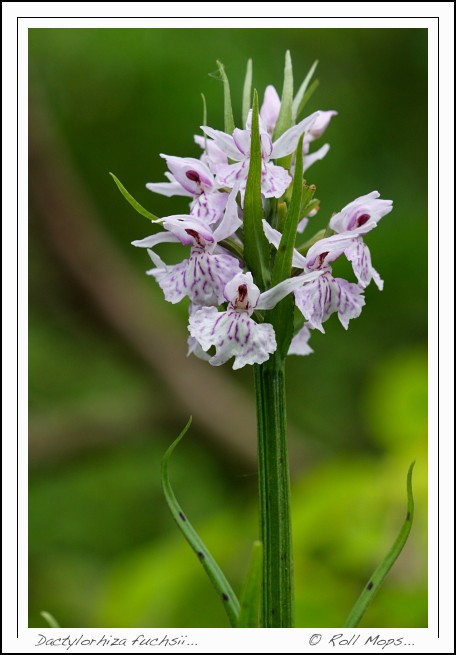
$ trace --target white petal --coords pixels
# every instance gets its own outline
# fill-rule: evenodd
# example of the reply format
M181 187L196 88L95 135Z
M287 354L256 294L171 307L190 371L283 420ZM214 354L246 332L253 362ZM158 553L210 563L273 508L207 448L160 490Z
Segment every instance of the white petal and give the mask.
M333 281L333 297L334 311L338 312L339 319L346 330L350 320L359 316L361 312L362 308L365 304L365 300L361 288L357 285L340 278L335 278Z
M215 307L201 309L190 316L189 325L190 335L198 341L204 351L210 350L211 346L215 346L216 351L209 361L212 365L217 366L222 364L234 357L233 369L239 369L247 364L264 363L277 348L273 327L269 324L263 324L259 325L252 320L245 311L238 312L232 309L225 312L218 312Z
M190 258L185 280L188 290L187 294L193 303L206 306L217 305L225 302L224 290L228 282L234 277L241 272L240 266L238 260L230 255L226 254L213 254L197 251L193 250Z
M308 133L312 141L317 139L321 137L328 126L333 116L337 116L337 111L333 110L328 110L326 111L321 111L320 114L312 126Z
M228 197L227 193L217 191L212 193L203 193L196 197L191 204L190 214L197 217L202 221L210 225L217 222L223 215L226 205Z
M211 170L213 170L214 165L219 163L226 164L227 162L227 157L225 153L216 145L214 141L198 135L194 136L195 143L201 147L205 151L200 159L208 165Z
M295 151L300 137L304 132L308 131L318 117L320 113L317 111L304 119L299 123L282 134L273 145L273 149L271 155L271 159L277 159L290 154Z
M190 260L186 259L176 265L157 268L147 271L147 274L154 277L163 291L166 301L176 304L185 297L188 293L186 281L186 274L189 261Z
M233 188L237 183L240 184L240 190L245 189L245 184L247 179L249 168L249 159L245 159L244 161L233 164L219 164L215 166L217 183L222 187Z
M306 228L308 224L309 220L307 217L305 217L298 223L297 230L298 233L303 233Z
M178 242L179 240L176 235L168 231L164 232L160 232L156 234L147 237L141 240L136 240L132 242L132 245L139 247L151 248L160 243L167 243Z
M306 324L302 328L292 339L288 353L290 355L300 355L304 356L310 354L314 352L312 348L308 345L308 341L310 337L310 331Z
M308 154L304 155L304 172L308 170L312 164L324 158L330 148L329 144L325 144L315 152Z
M212 190L216 187L213 174L207 166L200 160L193 158L170 156L162 154L161 156L165 159L168 167L179 184L192 195L198 195L203 191Z
M256 308L260 310L266 310L271 309L277 305L280 301L290 293L297 290L305 284L315 279L321 275L321 272L317 271L306 275L302 275L284 280L260 295Z
M238 206L236 202L236 198L240 185L238 182L233 188L227 199L225 211L222 219L219 225L215 230L213 235L216 242L219 242L231 236L241 226L242 222L238 215Z
M326 266L331 262L335 260L345 252L346 248L350 246L353 240L354 236L349 233L337 234L322 239L318 241L308 250L306 258L306 266L308 270L319 269Z
M231 159L235 161L242 161L245 157L239 150L234 142L233 137L221 131L205 126L201 126L201 128L207 135L213 139L217 147L221 150Z
M210 227L195 216L191 215L171 215L162 219L165 227L167 229L171 232L185 245L195 245L199 244L192 233L196 233L200 237L207 243L214 243L214 239L212 231Z
M265 90L263 103L260 112L260 117L262 120L265 127L269 134L272 134L276 124L280 110L281 102L280 98L274 86L268 85Z
M337 312L341 323L347 329L350 320L359 316L365 303L362 288L343 279L333 277L329 270L313 282L303 287L295 292L295 304L307 320L310 326L324 332L322 323L326 321L332 313Z
M260 296L260 290L253 280L252 274L250 272L244 273L240 272L228 282L224 290L224 298L235 307L249 312L250 315L256 307Z
M291 183L292 182L292 178L286 169L280 166L275 165L270 162L265 163L263 162L262 170L261 191L265 198L275 197L276 198L280 198L285 192Z
M348 204L337 214L332 217L330 223L330 227L335 231L339 233L350 231L356 234L364 234L375 228L380 219L392 211L392 201L380 199L378 191L374 191L369 194L360 197Z
M185 189L177 182L164 183L147 183L146 186L147 189L155 193L169 197L175 196L179 196L192 197L192 193L191 193Z
M189 336L187 341L188 349L187 356L194 355L198 358L204 361L210 361L211 356L206 353L198 342L193 336Z
M372 265L370 252L368 247L363 241L361 237L354 240L349 248L345 252L346 257L352 264L353 270L357 278L360 285L365 289L373 279L379 290L383 290L383 281Z
M332 312L332 296L331 279L332 277L328 272L315 280L304 286L295 292L295 304L312 327L319 330L324 333L324 329L322 323L328 319Z
M263 219L262 223L264 232L267 239L269 243L278 249L281 240L282 234L277 230L273 228L267 221ZM293 266L298 268L305 269L306 265L306 258L300 253L295 249L294 249L292 261Z

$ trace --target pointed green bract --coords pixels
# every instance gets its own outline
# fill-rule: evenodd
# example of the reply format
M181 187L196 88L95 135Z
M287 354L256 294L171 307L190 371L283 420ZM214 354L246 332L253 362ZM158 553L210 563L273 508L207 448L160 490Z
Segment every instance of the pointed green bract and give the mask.
M282 237L276 255L272 277L272 286L290 277L291 271L291 265L298 223L301 217L301 206L303 191L303 185L302 181L303 171L303 157L302 152L304 135L300 136L296 152L296 163L292 190L291 201L283 227Z
M159 218L141 206L125 188L119 180L114 174L110 172L110 174L117 186L120 191L129 204L140 214L151 221L156 221L160 220Z
M252 61L250 58L247 63L247 67L243 89L242 106L242 129L244 129L247 121L248 113L251 107L251 101L252 79Z
M300 106L301 102L313 75L319 62L316 60L311 67L299 89L293 101L292 106L292 113L293 121L295 122L299 114L302 109Z
M50 628L59 628L61 627L56 620L53 615L46 611L41 611L40 614L45 620L48 624Z
M263 215L261 191L261 174L262 162L259 129L258 96L255 89L253 96L251 138L250 162L244 200L244 256L247 268L251 272L257 285L264 291L269 281L269 271L266 264L269 253L269 246L263 231L262 221Z
M228 134L232 134L235 128L232 108L230 88L229 81L225 71L224 66L220 61L217 61L218 69L223 83L224 95L224 131Z
M169 481L168 466L170 458L179 443L188 431L192 422L191 416L189 421L180 434L167 450L162 460L161 475L162 485L167 504L176 523L185 538L200 561L223 604L231 626L236 627L239 611L239 602L231 587L220 568L188 520L177 500Z
M289 50L286 53L285 59L284 80L282 93L280 110L273 136L273 141L277 140L285 131L292 127L293 121L292 113L293 95L293 76L291 56Z
M407 510L406 517L397 538L389 552L385 558L373 573L361 594L355 604L344 626L348 628L357 627L361 620L367 608L373 599L386 576L398 557L406 543L411 530L414 514L414 503L412 487L412 474L415 462L412 462L408 470L406 486L407 488Z
M283 224L282 237L275 258L271 285L274 286L287 278L291 277L293 252L297 230L297 226L301 216L301 207L303 191L303 159L302 152L304 135L300 136L296 152L296 164L290 206ZM287 356L288 351L293 335L293 316L294 300L291 294L286 297L271 311L269 320L273 326L276 334L277 344L277 355L283 358Z
M260 620L261 598L262 590L262 571L263 547L261 541L255 541L253 545L249 567L241 599L237 628L257 628L261 627Z
M309 100L318 86L319 84L319 80L317 79L312 82L312 83L307 90L303 96L300 102L298 109L297 108L296 118L298 118Z
M207 124L207 105L205 96L202 92L201 95L203 106L203 121L202 125L206 126ZM205 132L203 133L204 143L204 151L207 152L207 136Z

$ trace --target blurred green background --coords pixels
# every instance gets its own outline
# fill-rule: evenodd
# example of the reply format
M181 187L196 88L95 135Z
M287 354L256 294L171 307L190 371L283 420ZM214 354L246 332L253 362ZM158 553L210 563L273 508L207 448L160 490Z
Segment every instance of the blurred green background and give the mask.
M367 307L346 333L334 315L326 325L326 335L312 335L313 356L288 359L288 386L298 627L340 627L366 580L395 537L405 511L405 475L410 462L415 459L416 521L408 544L363 621L362 627L425 627L427 623L427 211L427 32L421 29L29 29L30 156L29 369L30 373L29 626L45 627L39 611L51 611L63 627L227 627L225 614L200 566L170 518L160 489L159 470L161 456L192 413L195 424L171 462L171 481L187 513L239 592L248 562L250 545L258 534L252 370L216 369L185 356L186 308L165 303L154 281L145 277L148 255L130 246L131 240L149 235L150 226L125 203L107 173L112 170L141 203L159 216L186 211L186 199L151 195L144 183L162 180L165 167L159 153L199 157L193 138L202 122L201 91L207 96L209 125L223 128L222 87L214 72L216 59L223 61L230 79L235 113L239 122L243 78L248 57L254 59L254 84L261 96L268 82L281 89L285 49L292 53L296 87L317 58L320 85L307 108L339 111L320 143L330 142L331 152L308 171L308 181L316 184L322 210L312 223L319 230L334 212L359 195L378 189L383 197L394 199L394 211L366 238L386 288L380 294L373 284L366 291Z

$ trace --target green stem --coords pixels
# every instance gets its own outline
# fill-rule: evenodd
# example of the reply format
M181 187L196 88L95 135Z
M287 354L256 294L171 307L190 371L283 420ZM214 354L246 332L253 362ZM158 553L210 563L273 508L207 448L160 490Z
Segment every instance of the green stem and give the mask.
M290 508L290 490L286 426L284 363L278 356L273 356L264 364L255 366L255 380L257 407L259 486L261 537L264 551L263 564L263 589L262 626L268 628L280 628L293 627L293 565Z

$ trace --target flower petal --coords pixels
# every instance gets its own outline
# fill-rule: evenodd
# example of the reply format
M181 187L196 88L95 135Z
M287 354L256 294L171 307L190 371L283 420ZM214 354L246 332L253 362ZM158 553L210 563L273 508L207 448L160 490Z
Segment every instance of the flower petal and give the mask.
M358 317L365 302L362 289L358 285L350 283L340 278L334 278L329 270L318 278L294 292L296 305L308 322L311 327L324 332L322 323L326 321L332 313L337 312L342 325L347 329L350 319Z
M217 191L213 193L203 193L196 197L191 204L190 214L197 217L200 220L210 225L218 221L223 215L227 203L228 195L227 193Z
M230 194L225 194L227 198L225 210L223 217L220 223L213 233L214 238L217 243L229 237L241 226L242 222L238 214L238 206L236 202L236 197L239 190L239 183L233 187L233 189Z
M325 144L315 152L309 154L305 154L304 159L304 172L309 169L312 164L324 158L329 150L330 148L329 144Z
M319 115L311 127L306 136L310 142L321 137L327 128L333 116L336 116L338 112L334 110L329 110L327 111L320 111Z
M241 161L244 159L244 155L240 152L235 143L233 137L221 131L205 126L201 126L201 128L207 135L213 139L217 147L231 159L235 161Z
M345 252L346 248L350 246L353 240L353 236L349 233L340 234L336 234L326 238L321 239L311 246L307 253L306 260L306 266L307 270L312 270L324 268L331 262L335 260Z
M187 191L193 195L199 195L202 191L213 190L215 187L214 175L206 165L200 160L193 158L189 158L170 156L162 154L161 157L165 159L169 169L178 183Z
M164 227L171 232L185 245L201 245L200 240L201 238L207 243L214 243L214 239L212 231L210 227L195 216L189 215L171 215L162 219Z
M192 249L191 255L188 261L189 265L186 274L185 282L187 289L187 294L194 304L208 306L222 304L225 300L224 290L226 286L241 270L238 260L230 255L222 253L218 254L213 254L195 249Z
M211 346L215 346L217 352L208 360L212 365L217 366L222 364L234 357L233 369L238 369L248 364L260 364L267 360L277 347L273 327L269 324L257 324L243 311L239 312L233 309L219 313L215 307L204 307L190 316L189 325L190 335L198 341L204 351L210 350Z
M170 243L179 241L178 237L174 234L168 231L164 232L159 232L155 234L140 240L136 240L132 242L132 245L139 247L151 248L160 243Z
M310 337L310 331L307 325L304 325L301 329L293 338L290 345L288 353L290 355L302 355L302 356L310 354L314 352L312 348L308 345L308 341Z
M334 311L338 312L339 319L345 329L348 329L348 325L350 320L359 316L361 312L362 308L365 304L365 300L363 294L363 290L357 285L340 278L335 278L332 283L333 289L333 295Z
M213 140L204 137L199 135L195 135L194 138L195 143L201 147L205 151L201 157L201 161L207 164L210 169L213 170L213 166L220 163L225 164L227 163L227 157L225 153L219 148Z
M224 290L224 297L233 307L248 312L250 315L256 307L260 296L260 290L253 280L253 276L250 272L244 273L240 272L228 282Z
M292 178L286 169L280 166L275 165L270 162L263 162L262 168L261 191L265 198L275 197L276 198L280 198L285 192L292 181Z
M284 280L260 295L256 308L260 310L268 310L273 308L286 296L290 293L297 290L305 284L314 280L323 274L319 271L306 274Z
M245 159L244 161L233 164L219 164L215 166L217 183L222 187L233 188L238 182L240 185L240 191L244 191L249 169L249 159Z
M164 293L165 299L169 302L175 304L182 300L187 295L186 274L189 261L190 260L186 259L178 264L170 266L158 267L148 270L147 275L154 277ZM158 263L158 259L152 257L152 253L150 253L154 262Z
M339 213L334 215L330 221L330 226L335 232L342 233L348 231L358 234L364 234L375 228L380 219L393 210L392 201L380 199L378 191L374 191L369 194L360 197L345 206Z
M347 258L352 264L354 272L360 285L364 288L368 286L372 279L373 279L379 290L383 290L383 281L372 265L370 252L368 247L363 241L361 237L352 241L352 245L344 251Z
M308 131L316 120L320 113L317 111L312 114L293 127L283 133L273 145L271 156L272 159L277 159L288 155L295 151L301 134Z
M309 284L304 286L295 292L295 301L296 305L310 325L312 327L319 330L324 333L324 329L321 324L330 316L332 303L331 288L327 273Z
M263 219L263 228L266 238L271 245L278 249L281 240L282 234L277 230L272 227L267 221ZM306 267L306 258L300 253L295 249L294 250L292 260L293 266L298 268L305 269Z
M146 186L147 189L155 193L169 197L176 196L180 196L191 197L194 195L188 191L181 186L177 181L166 183L167 182L159 183L147 183Z
M280 98L274 86L268 85L265 90L263 103L260 110L260 117L266 130L270 135L273 132L277 121L280 110L281 102Z

